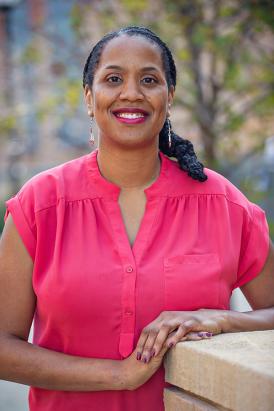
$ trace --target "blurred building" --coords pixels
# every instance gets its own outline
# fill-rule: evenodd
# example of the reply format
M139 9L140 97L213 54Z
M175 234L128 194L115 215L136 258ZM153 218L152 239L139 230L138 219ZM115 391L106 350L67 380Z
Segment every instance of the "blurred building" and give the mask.
M77 37L72 22L72 12L75 1L69 0L64 2L58 1L33 0L21 1L0 1L0 47L1 51L0 60L0 80L1 90L0 107L1 111L0 138L0 199L5 198L17 190L23 182L38 172L74 157L84 154L88 149L89 123L84 106L81 84L82 69L85 59L84 47Z

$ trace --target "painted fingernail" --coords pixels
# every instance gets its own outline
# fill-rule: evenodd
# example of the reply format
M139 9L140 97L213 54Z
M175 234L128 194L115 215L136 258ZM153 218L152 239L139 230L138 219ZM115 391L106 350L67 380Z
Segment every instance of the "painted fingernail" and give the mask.
M171 341L168 345L169 348L172 348L174 345L173 341L172 343Z
M206 334L203 332L198 332L198 336L201 337L202 337Z
M154 349L152 352L151 358L152 357L154 357L156 353Z
M210 337L214 334L210 332L206 332L205 335L208 337Z
M145 363L149 362L148 361L146 357L143 357L142 361Z
M136 357L138 361L141 359L141 353L139 352L137 352L137 356Z

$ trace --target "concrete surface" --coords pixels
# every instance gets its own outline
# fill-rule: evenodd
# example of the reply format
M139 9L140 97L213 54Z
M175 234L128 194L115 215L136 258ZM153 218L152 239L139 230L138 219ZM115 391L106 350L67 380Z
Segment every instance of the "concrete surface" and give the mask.
M166 381L174 386L178 387L199 398L232 411L274 411L274 330L268 331L243 332L217 335L213 339L198 341L189 341L180 343L168 353L165 361ZM175 410L166 403L166 411L173 411ZM183 404L181 409L177 407L175 411L184 410Z

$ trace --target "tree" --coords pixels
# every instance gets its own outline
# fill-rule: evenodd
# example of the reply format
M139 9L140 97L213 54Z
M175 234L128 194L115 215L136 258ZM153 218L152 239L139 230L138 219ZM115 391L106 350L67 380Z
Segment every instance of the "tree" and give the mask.
M271 3L250 1L241 2L241 9L238 1L202 0L189 1L182 0L165 4L170 17L179 26L185 45L177 51L189 82L188 94L179 101L182 106L192 113L199 127L204 146L207 164L215 164L217 142L228 133L232 133L244 125L249 116L261 115L270 116L270 105L274 97L273 90L274 80L272 59L274 46L272 21L267 18Z
M237 155L237 139L250 118L259 119L262 123L270 118L272 104L274 100L273 52L274 50L272 6L270 1L260 1L212 0L182 0L170 1L144 0L137 5L134 0L124 0L120 2L106 2L96 10L96 18L106 30L129 24L147 25L153 29L170 44L175 53L177 64L180 72L176 103L188 112L198 127L207 165L218 167L217 158L223 154ZM224 142L227 136L233 143L224 148ZM157 19L151 11L157 7ZM227 154L221 151L230 149Z

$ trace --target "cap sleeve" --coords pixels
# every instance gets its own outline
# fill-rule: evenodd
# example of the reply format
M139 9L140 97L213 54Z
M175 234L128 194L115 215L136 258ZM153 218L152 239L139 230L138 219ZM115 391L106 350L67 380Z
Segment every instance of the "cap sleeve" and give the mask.
M36 241L36 233L35 210L34 197L33 188L31 182L27 182L22 188L19 193L10 199L6 203L6 212L4 218L5 222L9 214L11 214L15 225L22 240L28 252L33 260L35 259Z
M259 275L263 268L267 258L269 250L269 229L265 213L260 207L248 201L248 210L246 220L243 226L241 251L238 269L237 281L233 288L240 287L254 278Z

